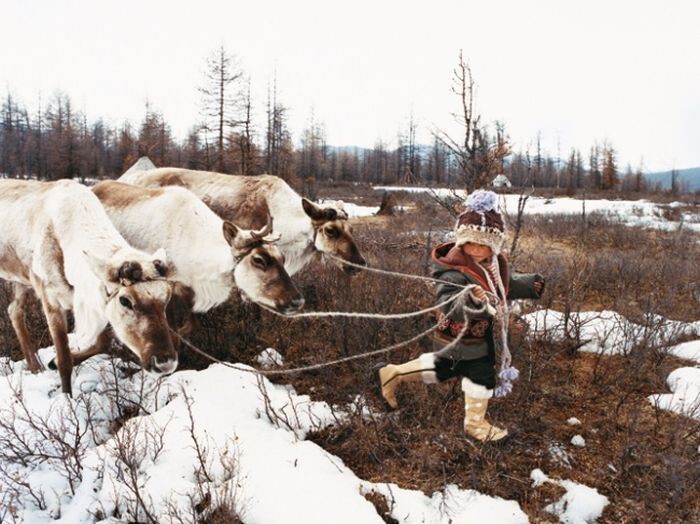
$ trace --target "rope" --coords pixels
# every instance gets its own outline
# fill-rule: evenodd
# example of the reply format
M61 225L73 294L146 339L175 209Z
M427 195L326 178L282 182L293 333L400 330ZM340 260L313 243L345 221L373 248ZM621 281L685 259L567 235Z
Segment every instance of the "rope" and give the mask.
M386 320L406 319L424 315L430 313L439 309L443 306L451 303L461 296L462 292L434 306L426 308L413 312L390 314L333 311L327 312L307 312L292 314L285 314L271 308L263 304L257 304L262 308L278 316L290 319L309 318L324 318L328 317L343 318L364 318ZM464 291L473 286L459 284L444 280L422 276L403 273L382 269L365 266L353 263L329 254L324 255L340 263L378 274L423 281L445 284L453 287L460 288Z
M185 346L202 356L214 362L236 370L264 376L272 376L298 373L316 370L352 361L390 352L413 343L434 332L438 327L437 323L428 329L409 339L383 348L371 351L320 363L288 369L266 370L261 370L250 367L241 367L221 360L209 354L196 346L187 340L171 328L169 328ZM459 340L467 331L470 324L466 323L460 334L455 339L445 346L446 350L457 344ZM439 304L442 305L455 301L470 291L471 288L465 288L449 300ZM459 303L455 303L447 313L448 317L457 307Z
M363 318L387 320L404 319L420 316L434 311L457 300L464 292L470 290L466 286L461 292L450 298L433 306L412 312L391 314L368 313L336 311L322 312L308 312L292 314L284 314L263 304L257 303L260 307L278 316L290 319L309 318L341 317L344 318Z
M324 253L323 255L335 261L367 272L371 272L384 275L423 281L433 283L439 283L448 285L459 288L465 288L467 286L444 280L425 276L415 275L382 269L364 265L360 265L340 258L330 254Z

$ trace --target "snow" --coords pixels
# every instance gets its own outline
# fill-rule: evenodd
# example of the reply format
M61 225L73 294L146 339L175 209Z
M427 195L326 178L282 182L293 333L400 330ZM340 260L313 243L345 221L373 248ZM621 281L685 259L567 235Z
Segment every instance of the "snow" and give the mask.
M558 517L561 522L567 524L584 524L595 523L601 516L609 501L607 497L599 493L596 489L568 480L552 479L539 469L534 469L529 476L533 482L533 487L538 487L545 483L555 484L565 489L566 493L557 501L545 507L545 511Z
M274 367L279 367L284 364L284 360L281 354L273 348L265 348L256 358L256 362L258 362L264 369L268 369Z
M578 418L574 417L572 417L567 420L567 424L571 426L581 425L581 421Z
M555 341L565 340L565 332L571 337L585 343L580 347L578 351L600 353L607 355L629 354L640 342L646 341L651 344L662 346L680 335L700 335L700 321L692 322L685 322L669 320L657 315L647 315L644 325L634 323L613 311L593 312L574 312L569 315L568 322L564 313L544 308L522 317L530 326L530 335L549 337Z
M344 208L347 213L350 219L363 217L374 216L379 210L379 206L366 206L344 202Z
M571 444L577 447L584 447L586 446L586 442L584 438L580 435L578 434L571 438Z
M663 211L666 207L671 208L681 207L683 204L676 202L666 205L657 204L646 200L625 200L591 199L585 201L586 214L598 214L629 226L638 226L648 228L668 230L677 230L681 222L670 221L664 218ZM582 215L583 200L566 197L549 198L530 196L526 204L523 214L530 215ZM462 190L453 191L446 188L437 188L433 189L425 187L375 186L374 190L385 191L405 191L411 193L433 193L442 198L449 197L455 194L460 198L464 198L467 194ZM501 195L501 208L511 215L517 214L518 202L520 195L516 194ZM696 232L700 232L700 211L693 213L687 212L682 216L683 226Z
M678 413L693 419L700 420L700 367L685 367L674 370L667 378L667 383L672 393L657 394L651 395L648 398L653 405L663 409Z
M353 219L363 217L374 216L379 210L379 206L365 206L348 202L342 202L342 207L348 215L348 218ZM333 200L320 200L319 204L335 204L339 201Z
M529 521L517 503L449 485L443 490L429 495L390 484L369 482L359 478L339 459L305 438L309 432L342 422L343 410L298 394L289 386L273 384L253 373L216 364L202 371L180 371L160 380L119 360L100 355L75 368L73 380L75 399L61 395L57 373L28 374L22 363L0 362L0 485L0 522L85 524L145 521L148 513L163 521L193 522L225 502L248 523L380 523L384 521L363 494L374 491L386 497L392 516L404 523L462 523L478 521L521 523ZM12 431L18 432L30 446L16 453L4 443L15 442ZM9 479L15 478L33 487L37 498ZM138 415L123 421L121 414L139 407ZM75 447L74 460L56 459ZM51 348L39 352L45 362L54 356ZM206 498L212 500L208 507L195 508Z
M667 394L656 394L648 397L650 402L659 408L672 411L700 421L700 339L676 345L668 349L669 353L679 358L696 362L695 367L684 367L674 370L667 378L667 383L672 392Z
M572 470L571 458L568 452L561 443L553 443L549 445L548 451L550 459L552 460L554 464L565 467Z

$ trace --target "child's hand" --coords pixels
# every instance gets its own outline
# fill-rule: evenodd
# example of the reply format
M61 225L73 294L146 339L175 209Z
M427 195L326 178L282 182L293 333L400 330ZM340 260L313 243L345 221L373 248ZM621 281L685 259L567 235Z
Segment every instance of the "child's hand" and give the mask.
M471 295L479 302L483 302L487 298L485 290L481 287L477 285L471 291Z
M541 294L543 288L544 282L544 281L539 280L541 281L536 281L534 284L534 289L538 292L536 293Z

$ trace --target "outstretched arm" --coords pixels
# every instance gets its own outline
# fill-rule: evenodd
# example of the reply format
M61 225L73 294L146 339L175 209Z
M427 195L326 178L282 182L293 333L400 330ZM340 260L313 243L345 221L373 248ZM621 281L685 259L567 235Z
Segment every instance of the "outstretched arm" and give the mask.
M545 284L545 279L541 274L537 273L524 274L516 273L510 275L508 299L536 299L540 298L544 290Z

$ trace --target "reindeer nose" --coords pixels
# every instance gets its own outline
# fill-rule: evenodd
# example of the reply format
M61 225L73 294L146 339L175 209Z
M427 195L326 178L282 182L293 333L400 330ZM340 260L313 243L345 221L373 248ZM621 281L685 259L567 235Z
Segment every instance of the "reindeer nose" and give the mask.
M160 358L157 356L153 356L151 360L152 366L152 370L157 373L166 375L171 373L175 371L178 365L178 361L177 357L173 359L168 357Z

